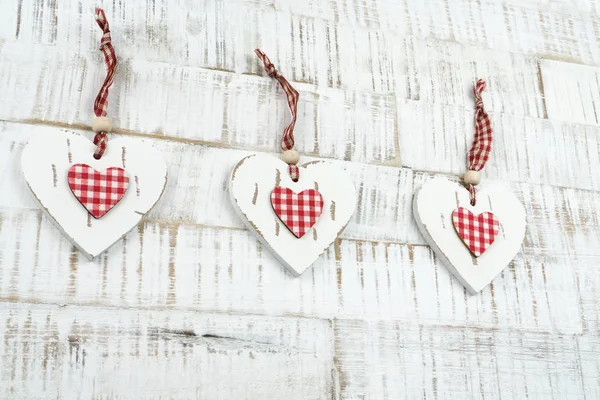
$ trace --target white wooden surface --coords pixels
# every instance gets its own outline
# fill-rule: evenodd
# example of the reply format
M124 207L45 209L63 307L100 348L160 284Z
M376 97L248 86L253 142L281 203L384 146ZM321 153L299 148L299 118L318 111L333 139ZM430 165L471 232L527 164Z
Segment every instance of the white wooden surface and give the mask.
M0 0L0 377L0 398L34 398L409 399L483 398L592 399L600 396L600 121L598 117L600 61L600 2L596 0L336 0L66 1ZM116 137L148 140L166 157L169 179L164 196L141 225L91 263L61 236L32 201L18 165L24 145L31 136L72 130L91 138L92 102L104 73L93 15L95 5L106 9L120 63L109 106ZM265 76L252 50L260 46L301 92L296 139L304 161L327 160L345 168L353 178L358 198L356 212L341 238L302 276L293 279L244 227L231 206L226 189L229 172L242 157L255 152L277 155L279 138L288 118L286 102L276 82ZM522 251L490 286L471 297L426 246L411 215L414 190L434 175L460 175L473 131L472 84L478 76L489 80L484 99L496 126L495 148L483 179L506 181L525 207L528 223Z

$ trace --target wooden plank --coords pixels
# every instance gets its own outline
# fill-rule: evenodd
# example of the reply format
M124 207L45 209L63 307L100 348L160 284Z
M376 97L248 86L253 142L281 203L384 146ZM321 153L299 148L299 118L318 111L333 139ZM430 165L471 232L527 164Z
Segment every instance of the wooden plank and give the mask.
M540 65L549 117L556 120L592 125L596 126L600 125L600 68L547 60L542 60Z
M461 96L470 103L466 110L414 101L397 100L392 97L329 89L321 90L308 85L302 85L309 100L303 100L297 138L298 148L306 154L350 160L390 164L402 163L417 169L457 173L461 171L469 137L464 134L472 131L472 101L469 96ZM226 73L198 69L192 78L188 67L176 73L175 67L156 64L157 68L142 63L138 72L129 74L137 84L116 85L114 106L127 103L127 107L115 110L117 130L152 133L196 141L267 150L277 149L281 128L288 121L287 107L275 84L266 78L237 77ZM505 144L507 148L496 146L500 157L494 157L488 169L505 162L498 177L570 186L575 182L576 187L590 189L598 188L597 177L598 153L587 149L597 147L598 130L584 130L583 140L573 140L569 135L582 134L576 126L550 123L535 119L522 119L502 114L493 114L497 130L497 144ZM6 78L0 118L17 120L29 119L89 125L90 114L86 104L91 104L94 94L93 86L86 76L101 80L102 68L99 64L90 73L83 67L89 63L80 57L70 58L76 62L65 68L64 60L55 61L56 52L45 51L48 59L42 57L30 64L38 66L40 74L34 74L10 61L25 53L11 44L4 47L7 63L0 64L8 68L0 74ZM561 132L561 144L554 147L557 153L546 152L541 155L536 150L540 140L546 141L548 147L552 146L555 131ZM185 94L171 102L168 93L175 89ZM29 86L37 86L37 100L27 95ZM516 139L525 133L536 132L524 143ZM554 162L557 158L574 167L561 168ZM64 91L42 82L61 82ZM56 75L44 73L54 61ZM144 100L150 96L165 101L149 103ZM486 94L486 104L492 103L495 96ZM538 180L539 174L550 175L552 179ZM432 134L435 144L442 140L443 146L431 145ZM129 98L138 99L138 104L129 104ZM181 79L174 87L173 76ZM401 147L402 156L398 155L398 139ZM328 134L338 128L339 135ZM581 170L586 172L585 179L581 179ZM200 84L190 86L190 79ZM463 85L462 90L468 90L470 85ZM194 114L193 109L203 110ZM456 138L465 137L465 142ZM198 126L197 130L187 126Z
M277 148L282 128L289 119L287 105L276 84L272 80L156 63L132 62L126 65L125 83L117 82L111 96L110 108L116 131L133 131L252 149L273 150ZM467 94L472 88L465 79L442 76L440 80L459 81L458 85L428 99L435 102L437 98L449 98L465 107L443 107L429 102L396 100L393 96L329 89L319 89L309 85L299 85L303 96L300 105L300 117L297 126L297 146L304 154L364 162L416 166L410 156L417 153L411 144L418 149L433 147L422 143L431 134L438 134L446 118L457 118L462 125L449 125L446 131L453 140L472 131L472 96ZM90 106L95 95L96 83L102 79L103 67L85 68L92 62L80 57L68 57L47 49L33 58L12 43L5 45L2 51L5 63L0 64L1 87L6 94L0 102L0 118L7 120L43 120L52 122L88 125L91 119ZM496 90L485 96L486 104L503 109L503 100ZM514 119L500 113L495 119L509 120L508 135L514 135ZM448 164L440 166L424 165L422 169L455 172ZM455 153L451 147L447 152L463 159L465 152L460 146ZM24 55L31 58L25 61L31 67L25 69L16 60ZM398 139L402 143L405 160L399 160ZM37 87L36 97L28 96L31 86ZM173 98L168 94L176 90L180 95ZM510 171L521 171L510 162ZM162 99L155 102L146 102L147 98ZM544 122L539 120L531 121L538 126ZM436 94L438 89L423 89ZM436 154L435 160L447 161Z
M591 257L585 257L578 263L578 267L574 270L576 282L578 287L578 301L580 309L580 313L585 316L582 320L584 332L597 336L600 331L600 313L598 312L597 297L598 290L600 290L600 271L598 267L598 263Z
M553 12L557 12L567 15L579 15L588 16L594 18L600 15L600 2L597 0L521 0L503 0L505 4L518 5L528 8L535 9L547 9Z
M600 364L598 354L600 350L600 341L597 334L592 336L578 336L578 346L583 384L585 389L592 394L597 394L598 389L600 386Z
M544 399L553 398L593 398L598 387L585 385L581 374L583 368L586 372L586 384L593 383L593 377L588 374L598 366L598 347L585 357L580 358L577 336L561 336L533 331L525 332L506 329L474 329L467 327L439 327L418 326L388 321L365 321L337 319L335 323L336 362L340 375L341 399L379 399L383 398L406 399L484 398L488 399L519 398L526 392L528 398Z
M115 130L140 132L202 142L208 142L250 149L275 150L279 148L282 133L290 118L286 100L276 81L267 77L258 77L159 63L124 61L119 70L114 87L110 92L109 113ZM89 126L93 117L92 106L105 70L102 62L95 57L61 53L49 46L38 46L39 52L29 53L23 51L18 42L5 43L0 54L0 87L6 94L0 101L0 118L7 120L39 120ZM391 96L335 89L320 89L304 83L296 86L301 93L296 130L296 148L304 154L378 163L397 163L397 127L395 98ZM29 94L33 87L37 88L34 97Z
M91 263L75 250L38 211L12 210L0 212L0 259L3 266L0 270L0 295L2 300L38 301L54 303L133 306L195 310L214 310L256 314L313 316L326 318L340 316L392 319L430 324L489 327L512 326L516 328L573 333L582 332L582 320L596 318L596 307L581 307L573 270L581 261L574 255L559 256L520 254L508 268L477 296L469 296L463 287L436 258L427 246L384 242L340 240L300 277L294 279L248 231L147 221ZM590 265L598 265L600 256L590 257Z
M334 397L333 350L331 321L296 318L282 318L199 313L171 310L167 311L4 303L0 309L0 390L0 396L15 398L90 398L98 396L114 399L147 398L226 398L247 399L270 398L303 399L330 399Z
M150 57L155 60L180 59L182 63L205 61L224 69L240 71L248 62L245 55L257 42L267 48L280 48L277 52L287 58L290 51L299 52L307 59L326 60L325 53L336 49L349 38L337 36L335 31L338 26L348 25L357 31L367 29L373 32L457 42L462 44L502 51L571 60L581 63L598 64L600 56L596 34L599 28L597 20L571 7L565 10L519 4L504 1L434 0L425 3L417 0L356 2L352 0L342 0L297 2L293 0L269 1L201 1L188 4L184 7L170 7L167 0L139 4L84 1L80 3L22 2L19 10L6 22L14 30L4 30L20 40L59 44L80 50L95 47L97 33L91 17L95 6L103 6L110 18L114 38L129 45L131 53ZM304 65L297 59L295 79L324 71Z
M577 10L571 1L562 7L546 5L531 5L526 2L508 1L435 0L424 2L415 0L358 2L351 0L331 0L327 6L323 6L321 1L299 2L292 0L281 0L276 3L278 8L289 12L334 20L340 23L375 30L425 38L431 38L497 50L552 58L573 60L580 63L597 64L600 60L597 35L599 27L597 18L593 18L584 10Z
M238 161L250 153L240 150L224 149L153 139L154 146L165 156L169 179L165 193L149 217L156 220L235 228L244 228L231 205L226 187L228 177ZM600 255L597 245L597 239L600 235L600 221L597 192L523 183L516 183L509 185L525 207L529 225L524 244L527 251L560 255L570 254L574 251L592 255ZM425 243L418 231L412 215L412 200L414 191L433 175L422 173L414 173L410 169L345 162L334 162L350 174L357 190L358 200L355 213L342 237L351 239L389 241L417 244ZM0 207L19 209L37 209L22 178L20 168L14 168L20 164L21 150L29 137L38 134L53 134L58 128L47 126L7 123L0 130L0 179ZM82 133L91 139L92 133ZM308 162L314 158L302 158Z
M372 92L387 94L393 91L403 98L451 104L467 104L471 108L471 85L480 77L488 79L490 98L488 106L491 110L543 118L545 112L538 63L535 58L465 46L456 43L369 31L348 25L339 25L320 19L290 16L267 9L247 11L237 5L226 14L234 19L242 11L245 20L253 13L260 28L251 23L231 25L217 19L218 27L210 27L215 21L194 22L206 37L206 43L182 29L180 21L197 17L179 15L175 7L169 7L158 27L168 45L159 45L138 27L142 22L135 17L113 22L113 38L121 63L116 85L124 80L123 89L128 104L138 98L136 92L144 91L143 100L151 93L177 89L183 96L173 98L172 91L169 101L184 107L179 113L211 107L204 102L203 108L193 104L209 97L212 88L198 67L248 74L265 75L251 49L261 45L282 73L297 84L304 82L323 88L328 87L361 91L363 96ZM46 74L57 75L52 82L75 81L80 90L94 92L104 70L101 57L97 52L97 33L92 26L83 28L80 20L74 27L68 18L65 26L54 27L55 40L50 41L32 37L6 38L3 65L4 71L17 69L20 75L30 75L32 80L38 81L42 69ZM213 43L230 39L216 55ZM79 76L86 69L93 73L84 76L85 86L79 87ZM157 96L157 107L164 107L163 98ZM266 32L268 26L277 27L278 33ZM41 30L49 29L44 21L38 21ZM61 14L74 12L61 9L70 5L60 4ZM171 18L176 18L177 28L173 31ZM73 71L64 71L64 64L72 66ZM79 110L78 102L68 112ZM192 104L183 102L190 95ZM38 42L55 44L46 47ZM233 82L245 81L239 76ZM145 101L139 108L150 106ZM339 40L342 46L334 46Z
M483 171L483 179L489 178L534 183L548 183L555 185L575 188L600 190L600 129L525 117L518 117L502 114L490 113L494 129L494 140L491 156ZM466 169L467 152L471 149L474 132L474 110L467 111L459 107L433 105L420 102L398 100L399 141L401 165L418 170L463 174Z

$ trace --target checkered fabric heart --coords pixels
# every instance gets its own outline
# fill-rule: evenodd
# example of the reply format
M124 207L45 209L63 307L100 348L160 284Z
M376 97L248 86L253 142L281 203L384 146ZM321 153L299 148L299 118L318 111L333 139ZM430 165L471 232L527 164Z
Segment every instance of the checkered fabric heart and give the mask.
M109 211L122 199L128 187L129 181L124 169L116 167L109 168L104 172L99 172L88 165L84 164L76 164L71 166L68 172L68 182L72 191L75 196L94 218L99 219Z
M323 209L323 200L322 196L317 190L311 189L305 190L297 194L288 188L276 187L271 194L271 202L275 212L284 224L296 237L301 238L314 225L321 214Z
M459 236L472 253L477 257L484 253L489 246L493 243L499 230L499 223L495 216L490 212L485 212L476 216L471 212L463 207L459 207L452 214L453 223Z

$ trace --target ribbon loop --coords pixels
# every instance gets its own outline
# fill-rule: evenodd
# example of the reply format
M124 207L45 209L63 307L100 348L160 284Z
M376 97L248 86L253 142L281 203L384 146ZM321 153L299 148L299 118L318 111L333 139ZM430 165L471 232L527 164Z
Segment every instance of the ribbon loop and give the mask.
M98 132L95 136L93 142L97 147L94 153L94 158L96 159L100 159L104 153L106 149L107 145L108 137L106 132Z
M297 108L299 97L299 93L277 70L266 55L259 49L255 50L256 55L260 58L264 65L264 69L269 76L277 80L287 96L288 105L291 115L291 121L284 131L281 143L281 149L284 151L293 150L295 144L294 133L294 129L297 118ZM293 180L297 181L299 177L299 168L295 165L290 165L290 174Z
M485 81L481 79L479 79L476 84L474 88L474 92L476 103L476 108L479 109L483 109L483 103L482 94L486 89L487 85Z
M106 117L108 104L108 95L109 89L113 83L116 72L117 64L117 60L114 48L112 44L109 25L103 10L98 8L96 12L95 18L98 25L101 29L103 33L101 40L100 50L103 54L107 73L106 77L94 102L94 114L98 117ZM102 157L107 146L108 137L106 132L98 132L94 139L94 143L98 146L93 156L98 159Z
M485 80L479 79L474 88L475 104L476 108L475 117L475 132L472 147L468 154L468 162L467 169L473 171L480 171L484 167L490 156L492 148L493 134L493 130L491 120L484 108L482 94L485 90L487 86ZM468 183L468 188L471 195L471 204L474 205L476 201L476 191L474 185Z

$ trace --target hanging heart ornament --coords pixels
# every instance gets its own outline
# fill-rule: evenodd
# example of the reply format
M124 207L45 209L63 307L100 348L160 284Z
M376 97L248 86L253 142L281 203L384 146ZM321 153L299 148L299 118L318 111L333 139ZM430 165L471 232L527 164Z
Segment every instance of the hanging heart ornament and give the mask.
M232 201L243 221L274 254L285 267L295 276L300 275L335 241L350 220L355 206L356 196L352 182L343 171L328 163L316 162L299 165L299 155L294 149L295 140L293 131L296 122L299 93L276 69L266 55L259 49L255 49L257 56L263 63L265 70L270 77L276 79L285 93L292 118L290 123L285 129L281 140L282 160L267 155L252 155L241 160L234 169L231 176L229 188Z
M252 155L241 160L233 170L229 184L230 196L235 207L246 226L255 233L261 242L267 246L284 266L295 276L300 275L333 243L348 223L354 211L356 199L355 189L349 177L341 170L327 162L312 162L299 167L300 178L295 183L290 176L288 164L274 157L265 155Z
M104 251L139 223L142 218L157 202L164 190L167 179L166 165L158 151L145 141L124 138L112 140L100 160L93 157L96 145L83 136L67 132L58 132L51 135L42 135L31 139L23 151L22 168L26 182L44 212L75 246L90 259Z
M443 178L435 178L425 183L415 195L413 205L415 219L421 232L436 254L463 285L474 295L490 283L511 261L520 249L525 234L526 224L524 208L514 194L503 185L489 182L478 189L476 206L471 204L469 191L460 183Z
M485 109L482 94L486 88L486 82L480 78L474 87L475 117L473 144L467 156L467 170L463 177L464 184L438 178L426 182L414 197L413 208L415 219L424 237L438 256L471 294L475 294L490 283L510 262L520 249L526 229L525 211L519 200L504 186L489 183L480 187L482 170L489 159L492 151L493 135L492 121Z

